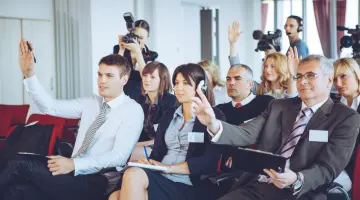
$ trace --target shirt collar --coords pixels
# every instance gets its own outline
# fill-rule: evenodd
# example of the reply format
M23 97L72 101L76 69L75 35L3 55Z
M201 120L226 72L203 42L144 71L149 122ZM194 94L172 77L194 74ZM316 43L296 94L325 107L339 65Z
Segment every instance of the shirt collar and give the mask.
M327 97L327 99L317 104L310 107L314 114L328 99ZM308 107L306 105L303 101L302 104L301 110L305 109L306 108Z
M122 104L124 102L126 94L125 96L124 92L123 91L120 95L112 100L107 102L107 104L108 104L110 108L115 108ZM103 97L102 103L104 103L105 102Z
M147 93L145 95L145 104L151 104L150 98L149 97ZM158 102L159 96L157 96L156 100L155 98L155 103L153 104L158 104Z
M178 117L184 118L182 111L183 108L181 104L176 110L174 114L174 120L177 116ZM196 117L195 114L191 117L193 118L189 121L194 121Z
M357 110L358 107L360 103L360 95L357 96L357 97L353 99L352 105L349 106L350 107L356 110ZM347 101L345 97L343 96L341 96L340 102L348 106Z
M241 101L240 100L240 104L243 106L244 106L250 103L256 96L255 94L254 96L254 94L250 92L250 95ZM232 105L234 108L236 104L239 103L239 102L232 101Z

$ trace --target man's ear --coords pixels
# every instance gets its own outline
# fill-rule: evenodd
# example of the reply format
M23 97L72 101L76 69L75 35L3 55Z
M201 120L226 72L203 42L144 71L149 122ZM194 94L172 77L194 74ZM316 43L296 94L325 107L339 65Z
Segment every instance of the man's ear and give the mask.
M128 75L124 75L121 77L121 81L122 85L126 85L127 81L128 83L129 76Z
M246 81L248 82L248 85L250 89L254 86L254 81L250 80Z

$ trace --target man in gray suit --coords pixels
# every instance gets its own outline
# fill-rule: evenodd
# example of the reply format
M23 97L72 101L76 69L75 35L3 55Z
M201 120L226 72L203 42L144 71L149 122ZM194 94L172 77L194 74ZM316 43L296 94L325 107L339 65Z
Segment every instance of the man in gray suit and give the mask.
M264 169L264 172L270 176L257 176L244 186L240 186L221 198L221 200L243 200L306 199L326 199L324 192L326 188L340 173L348 163L355 144L360 124L360 115L351 109L339 103L334 103L329 97L330 90L333 82L333 65L323 56L312 55L300 61L295 78L297 82L297 88L300 98L284 99L275 100L270 103L268 109L255 119L239 126L231 125L225 122L217 120L211 107L199 88L197 92L201 99L193 97L196 116L207 127L209 132L213 133L212 141L218 144L224 144L236 146L247 146L253 144L258 144L258 149L278 154L288 159L285 172L279 173L272 169Z

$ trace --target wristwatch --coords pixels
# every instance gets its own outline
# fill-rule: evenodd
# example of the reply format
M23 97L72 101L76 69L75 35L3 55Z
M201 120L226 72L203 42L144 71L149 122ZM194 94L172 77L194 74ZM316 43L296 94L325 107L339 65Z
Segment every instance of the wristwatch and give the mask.
M303 183L302 180L300 173L296 173L297 175L297 179L291 186L294 192L296 192L300 190L302 186Z

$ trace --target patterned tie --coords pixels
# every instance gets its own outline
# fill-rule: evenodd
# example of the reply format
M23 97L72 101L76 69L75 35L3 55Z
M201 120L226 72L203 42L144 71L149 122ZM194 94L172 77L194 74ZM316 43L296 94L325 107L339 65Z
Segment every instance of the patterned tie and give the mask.
M293 127L293 129L287 141L283 147L282 146L280 155L286 158L289 159L291 156L306 127L309 121L313 114L313 112L311 108L304 108L299 114L299 116ZM272 183L271 179L266 176L262 175L259 175L258 180L259 182L263 182ZM286 168L288 168L290 164L288 159L286 165Z
M105 121L106 111L109 107L107 103L105 101L102 105L100 112L100 113L98 116L89 128L86 133L82 145L78 151L73 157L73 158L77 157L82 153L86 151L92 141L94 136L96 132Z
M304 108L300 113L301 116L300 117L296 122L293 127L293 129L287 141L283 147L281 148L280 155L288 159L290 158L293 152L305 129L305 128L313 114L313 112L311 108Z
M239 108L243 106L242 105L241 103L236 103L235 108Z

